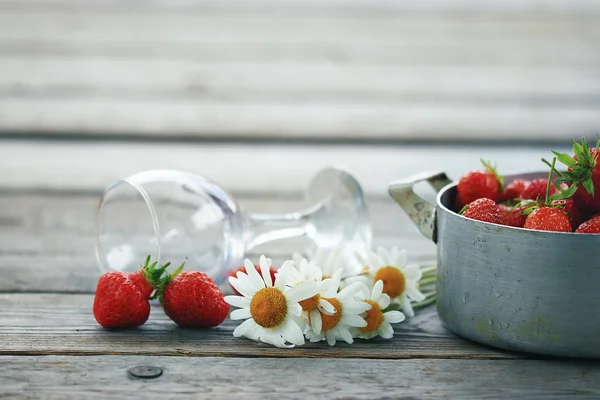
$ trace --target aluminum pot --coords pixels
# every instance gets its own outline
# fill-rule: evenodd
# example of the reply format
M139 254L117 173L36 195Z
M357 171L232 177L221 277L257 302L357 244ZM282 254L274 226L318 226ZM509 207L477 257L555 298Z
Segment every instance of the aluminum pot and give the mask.
M437 309L440 319L454 333L477 342L499 348L549 355L590 358L600 358L600 234L579 234L528 230L472 220L453 212L457 184L451 182L445 173L422 173L403 181L392 182L389 186L389 195L403 208L425 237L437 243L438 276L437 281ZM426 180L438 192L435 207L413 192L414 184ZM507 183L516 178L530 179L548 176L543 173L506 176Z

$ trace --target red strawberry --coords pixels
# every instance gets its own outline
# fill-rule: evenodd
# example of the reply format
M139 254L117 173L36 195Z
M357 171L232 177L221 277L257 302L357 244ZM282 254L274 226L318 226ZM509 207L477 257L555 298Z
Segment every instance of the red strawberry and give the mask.
M562 232L572 232L571 224L567 215L560 209L553 207L542 206L542 207L536 209L528 215L525 223L524 228L538 230Z
M502 177L498 175L495 168L485 161L481 160L486 169L482 170L471 171L461 177L457 185L457 198L458 206L462 207L480 198L487 198L494 201L498 200L500 192L504 185Z
M461 211L460 214L468 218L481 221L500 224L502 221L500 213L500 209L498 205L492 200L487 198L483 198L474 201L465 206Z
M163 285L159 290L159 298L167 316L181 327L196 328L206 328L218 326L224 321L229 312L229 304L225 302L223 295L214 281L205 273L198 271L190 271L182 272L178 269L164 281Z
M558 200L551 201L550 206L557 207L563 211L569 218L572 227L578 227L583 220L581 213L577 207L574 201L570 199L562 199Z
M600 234L600 214L598 214L587 221L583 223L577 228L575 232L580 233L596 234Z
M502 220L502 224L507 226L520 227L520 228L524 227L525 221L528 216L521 213L527 206L518 206L512 207L503 205L499 205Z
M521 179L516 179L507 185L504 189L499 195L498 201L500 202L509 200L513 200L520 197L522 193L529 184L531 182Z
M600 161L599 154L600 139L599 137L595 148L589 148L585 139L583 139L581 145L572 139L574 156L570 156L564 153L553 152L562 163L568 166L568 172L566 172L556 181L565 182L574 185L575 193L573 198L578 207L588 212L593 213L600 212Z
M543 199L546 195L547 183L547 179L539 178L540 179L535 179L530 182L521 193L519 197L525 200L535 200L539 197ZM553 185L551 185L549 194L552 195L559 193L559 190Z
M133 273L114 271L103 274L99 279L96 290L93 306L93 314L99 324L105 328L126 328L138 326L144 324L148 319L150 312L149 300L154 289L158 284L162 275L170 264L170 262L156 269L157 263L149 264L150 257L148 257L145 264L137 271Z
M230 277L236 277L236 276L238 272L242 272L246 273L247 272L245 266L243 266L231 271L229 274ZM277 273L277 269L275 267L271 267L270 270L270 274L272 282L275 282L275 274ZM261 274L260 266L255 264L254 266L256 270L262 278L262 272ZM232 289L237 295L241 295L234 287L230 285Z

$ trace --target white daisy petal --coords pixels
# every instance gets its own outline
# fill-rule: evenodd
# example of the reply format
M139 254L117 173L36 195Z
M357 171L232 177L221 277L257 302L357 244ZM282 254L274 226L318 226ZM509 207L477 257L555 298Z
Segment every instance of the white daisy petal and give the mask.
M302 314L302 307L296 302L290 301L289 300L287 304L288 308L288 314L295 317L300 317Z
M258 290L250 280L246 274L239 273L237 278L230 277L229 282L234 289L245 297L250 298L255 294Z
M390 256L386 249L380 246L377 250L377 253L383 262L387 265L391 265L393 264L392 260L393 261Z
M318 289L317 285L313 282L304 282L294 286L286 291L286 297L291 301L301 301L309 298L314 296L318 293Z
M252 316L249 308L241 308L231 312L230 317L230 319L234 320L245 319L251 318Z
M344 304L344 312L352 313L354 314L358 314L362 313L371 309L372 307L371 305L365 302L359 301L355 302L351 302L350 304Z
M229 295L224 297L225 301L232 306L240 308L247 307L249 307L250 303L250 299L245 297L234 295Z
M322 327L322 321L321 314L318 310L314 310L310 312L310 324L314 333L318 335L321 333Z
M254 324L244 335L244 337L257 341L260 341L260 336L262 335L265 328L257 324Z
M376 302L377 302L382 309L384 309L388 307L391 301L389 296L386 294L382 294Z
M241 337L246 335L253 327L258 326L254 320L252 319L248 319L239 325L238 325L234 331L233 334L234 337Z
M265 287L265 283L250 260L246 259L245 262L245 267L247 275L255 286L260 289ZM264 258L264 256L261 256L261 262Z
M329 301L322 299L319 300L319 305L320 307L322 312L327 315L332 315L336 313L336 309L335 308Z
M377 331L382 338L386 339L390 339L393 337L394 331L392 327L389 323L383 322Z
M304 337L301 329L293 320L288 318L285 321L282 327L283 336L287 341L296 345L303 345L305 341L304 342Z
M342 328L337 330L339 335L346 343L351 344L353 343L353 339L352 335L348 329L346 328Z
M410 303L410 302L407 297L404 294L400 296L398 300L403 310L405 315L409 317L413 317L414 316L414 312Z
M390 251L390 257L392 261L395 261L397 258L399 254L399 251L397 247L395 246L393 246Z
M404 249L400 251L393 261L394 261L396 266L400 268L403 268L406 263L407 259L407 253Z
M399 323L405 320L405 316L402 312L393 310L395 311L389 311L385 313L384 314L384 320L391 324Z
M338 294L338 299L346 300L352 297L357 296L363 295L364 298L365 291L368 292L368 289L364 283L360 282L355 282L342 289Z
M371 270L376 270L384 266L385 266L385 264L376 253L375 253L371 251L368 254L368 259Z
M417 265L408 265L403 271L403 273L408 281L417 281L421 279L422 275L422 271L421 271L419 266Z
M375 301L381 296L383 288L383 282L382 280L378 280L374 285L371 293L370 300Z
M343 315L340 320L340 322L346 325L353 327L363 327L367 326L367 323L364 318L361 317L357 315Z
M286 260L281 266L278 271L278 275L274 284L274 287L278 289L283 292L286 288L286 284L287 284L290 273L290 269L295 269L293 260Z
M273 285L270 272L271 263L266 261L267 260L263 257L262 256L259 263L262 277L263 281L264 280L266 287L272 287Z
M327 341L327 342L330 346L334 346L336 344L336 340L335 335L333 332L329 331L328 330L325 334Z
M405 290L406 295L412 300L415 301L421 301L425 300L425 295L419 291L416 287L408 286Z

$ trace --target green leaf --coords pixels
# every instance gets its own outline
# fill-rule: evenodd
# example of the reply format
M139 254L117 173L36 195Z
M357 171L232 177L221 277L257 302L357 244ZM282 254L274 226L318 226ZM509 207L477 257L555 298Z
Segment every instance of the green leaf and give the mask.
M550 201L565 199L567 199L573 196L576 191L578 186L574 184L567 189L551 196Z
M587 192L592 196L594 196L594 185L592 180L591 179L587 179L582 182L582 183Z
M537 208L537 206L533 206L528 208L527 208L521 211L521 214L524 215L528 215L534 212Z
M576 162L572 157L565 153L560 153L553 151L553 155L554 153L559 161L565 165L569 167L573 167L576 163Z
M584 157L583 151L583 147L573 139L572 138L573 146L573 151L575 155L576 156L577 156L579 160L582 160Z
M498 181L500 185L500 189L503 190L505 186L504 177L499 174L498 174L496 165L492 165L491 163L486 161L481 158L480 159L480 160L484 167L495 176Z

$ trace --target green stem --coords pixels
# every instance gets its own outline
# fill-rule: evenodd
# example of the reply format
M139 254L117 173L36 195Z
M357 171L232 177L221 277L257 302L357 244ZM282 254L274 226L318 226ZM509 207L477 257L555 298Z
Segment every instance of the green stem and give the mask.
M546 191L545 204L548 204L549 197L550 193L550 189L552 180L552 176L554 172L556 157L554 157L550 168L550 171L547 183Z
M424 307L432 304L435 303L436 299L436 296L432 296L432 297L426 299L420 302L415 303L412 305L414 310L415 309L416 309Z
M430 277L423 279L422 278L419 282L420 286L423 286L428 284L432 284L436 283L437 279L437 275L436 277Z

